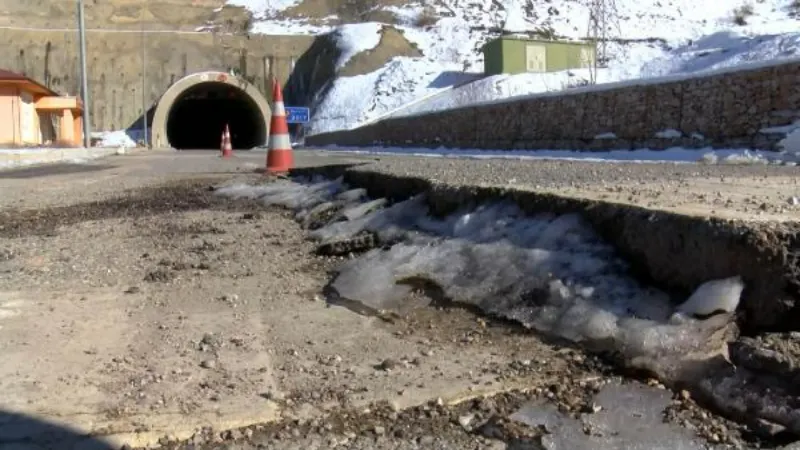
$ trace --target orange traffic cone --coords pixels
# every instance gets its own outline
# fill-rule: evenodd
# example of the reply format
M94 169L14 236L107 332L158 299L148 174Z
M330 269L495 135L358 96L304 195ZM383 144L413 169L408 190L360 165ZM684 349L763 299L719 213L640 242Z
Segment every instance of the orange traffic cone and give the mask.
M266 165L266 172L269 174L281 174L286 173L293 168L294 162L285 109L282 97L282 93L277 80L273 80L273 103L270 130L268 151Z
M226 124L222 134L221 153L221 157L228 158L232 156L232 147L229 129L228 124Z

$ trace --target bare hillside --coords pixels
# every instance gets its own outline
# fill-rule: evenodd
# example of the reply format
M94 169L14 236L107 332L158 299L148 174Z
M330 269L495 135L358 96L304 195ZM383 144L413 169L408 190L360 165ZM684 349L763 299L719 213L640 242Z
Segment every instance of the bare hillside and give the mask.
M211 21L231 27L246 30L251 16L244 8L228 7L221 11L215 11L224 4L224 0L160 0L156 1L126 0L87 0L85 5L87 26L95 28L138 29L143 25L149 29L167 29L192 30ZM72 0L0 0L0 25L49 28L60 27L75 27L77 14L76 2Z

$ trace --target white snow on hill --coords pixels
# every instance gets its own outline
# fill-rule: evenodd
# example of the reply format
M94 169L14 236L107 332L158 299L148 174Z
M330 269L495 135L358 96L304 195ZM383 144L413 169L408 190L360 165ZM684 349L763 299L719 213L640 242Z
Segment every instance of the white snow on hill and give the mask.
M529 74L481 78L483 67L480 47L491 37L486 28L505 28L515 31L547 29L559 35L579 39L588 36L589 10L585 0L515 0L475 2L471 0L442 0L430 7L440 19L433 25L421 26L429 13L420 3L410 2L404 7L384 7L403 22L397 27L423 52L422 58L397 57L378 70L364 75L338 78L329 92L314 108L314 116L308 132L315 133L351 128L391 115L401 115L444 109L479 102L550 91L556 91L582 84L588 77L588 71L579 70L544 74ZM610 11L608 36L618 41L609 45L609 65L596 76L598 83L707 71L752 62L800 56L800 33L798 27L796 0L720 1L674 0L615 0L616 11ZM228 0L229 4L244 6L253 11L256 21L252 31L262 33L298 34L336 32L342 55L337 65L340 69L355 54L378 45L380 24L370 23L333 27L305 25L303 20L288 21L276 19L277 12L297 4L300 0ZM506 21L506 10L514 13Z
M342 52L337 62L336 69L342 69L352 57L362 52L374 49L379 43L381 35L380 32L383 25L378 23L370 22L372 23L355 24L339 28L334 32L336 37L337 46Z

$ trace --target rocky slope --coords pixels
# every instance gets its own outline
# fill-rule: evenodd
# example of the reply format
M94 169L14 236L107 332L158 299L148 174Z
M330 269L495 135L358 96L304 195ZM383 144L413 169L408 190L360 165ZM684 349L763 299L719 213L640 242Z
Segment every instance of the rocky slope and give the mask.
M465 0L408 1L399 3L395 0L368 0L323 2L319 0L284 0L265 3L258 0L229 0L228 5L244 6L253 12L253 32L258 33L338 34L347 36L351 24L369 22L392 25L420 52L421 56L392 58L376 70L337 75L323 95L312 97L315 120L311 127L315 133L347 128L379 118L420 99L441 94L481 76L483 69L482 44L507 28L544 38L585 39L589 32L590 2L571 0L500 0L488 2ZM756 2L712 2L700 4L687 0L653 1L607 0L604 14L607 24L601 35L608 43L600 48L606 66L595 76L599 83L728 67L749 62L800 56L800 34L796 33L798 4L792 0L767 0ZM491 77L475 101L559 90L585 82L589 74L583 70L557 73ZM352 40L338 39L339 46L352 46ZM451 102L455 106L471 100L462 98ZM373 48L364 43L362 53Z

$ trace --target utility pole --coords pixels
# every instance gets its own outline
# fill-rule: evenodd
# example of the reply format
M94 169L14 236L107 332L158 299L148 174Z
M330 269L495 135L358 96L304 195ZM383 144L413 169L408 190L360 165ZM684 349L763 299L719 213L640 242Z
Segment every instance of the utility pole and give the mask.
M142 89L143 120L144 142L145 148L149 148L148 125L147 93L146 95L147 88L146 73L146 43L144 27L144 13L142 16L142 31L141 35L142 47Z
M83 123L84 145L87 148L91 146L90 125L88 82L87 78L86 45L84 6L84 0L78 0L78 13L79 29L80 51L81 76L82 90L83 116Z
M615 0L588 0L588 7L590 11L589 26L588 34L595 47L596 54L594 59L590 82L594 84L596 81L598 67L605 67L609 59L608 50L608 43L612 34L620 34L618 19L619 15Z

